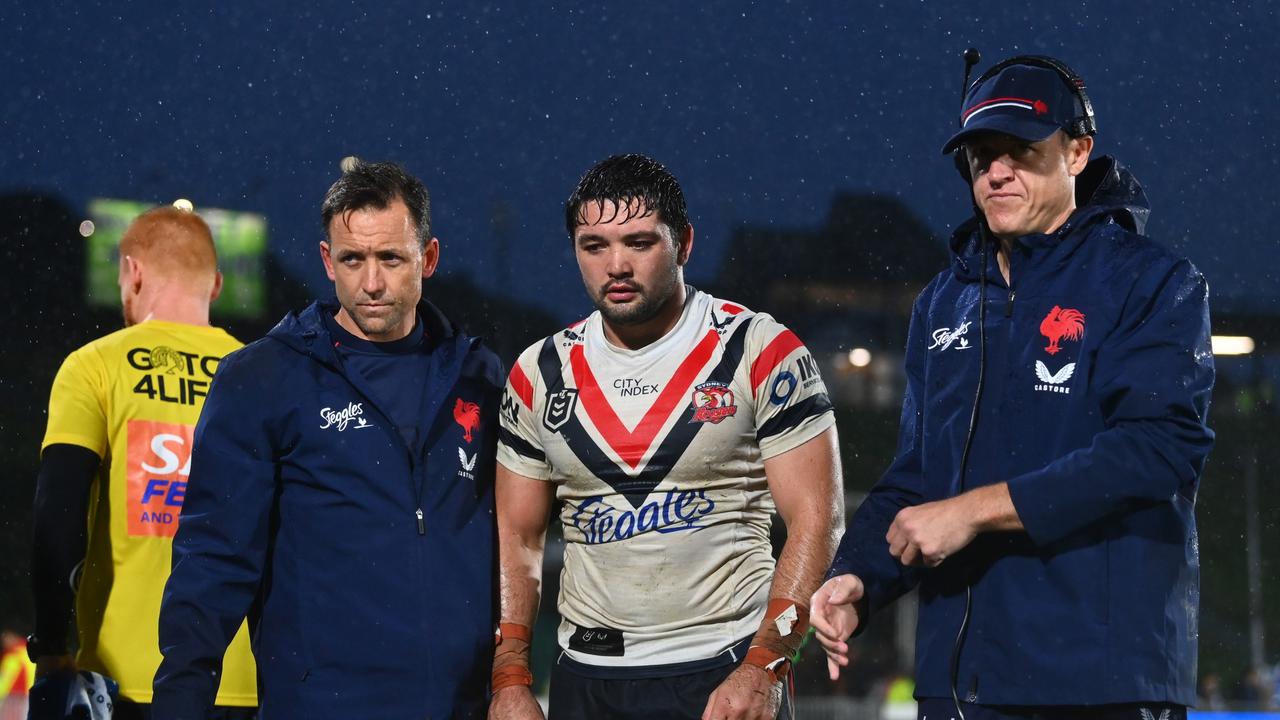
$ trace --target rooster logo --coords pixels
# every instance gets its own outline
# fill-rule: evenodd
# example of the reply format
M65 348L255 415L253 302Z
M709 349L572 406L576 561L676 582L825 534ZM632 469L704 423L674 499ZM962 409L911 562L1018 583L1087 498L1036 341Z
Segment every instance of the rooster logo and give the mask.
M1045 351L1054 356L1061 350L1059 343L1061 339L1078 340L1083 336L1085 318L1084 314L1075 309L1065 309L1055 305L1040 324L1040 332L1050 341Z
M467 402L457 397L453 411L454 420L464 429L464 439L467 443L471 443L473 438L472 431L480 426L480 408L478 404L473 402Z

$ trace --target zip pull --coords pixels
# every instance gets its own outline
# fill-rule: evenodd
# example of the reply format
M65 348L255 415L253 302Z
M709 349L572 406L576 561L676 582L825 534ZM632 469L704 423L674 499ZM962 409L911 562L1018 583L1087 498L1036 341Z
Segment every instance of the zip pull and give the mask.
M1011 318L1013 311L1013 307L1016 296L1016 290L1010 290L1005 309L1005 318Z
M418 508L415 512L417 523L418 535L425 535L425 529L424 514L422 509Z

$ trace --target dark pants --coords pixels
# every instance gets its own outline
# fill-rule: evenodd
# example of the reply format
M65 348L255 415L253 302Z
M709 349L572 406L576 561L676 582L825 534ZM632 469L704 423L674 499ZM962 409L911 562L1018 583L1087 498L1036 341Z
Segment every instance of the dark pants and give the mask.
M550 685L548 720L599 720L605 718L616 720L699 720L711 694L737 666L729 665L697 673L652 679L601 679L582 676L557 663L553 670ZM776 717L780 720L793 720L790 692L784 692L782 704Z
M150 704L137 703L124 698L120 698L115 702L112 714L112 720L151 720ZM207 720L255 720L258 709L253 707L233 707L217 706L206 716Z
M989 706L961 703L964 720L1187 720L1187 710L1184 706L1165 703L1077 706L1028 707ZM922 699L918 705L918 720L961 720L952 699Z

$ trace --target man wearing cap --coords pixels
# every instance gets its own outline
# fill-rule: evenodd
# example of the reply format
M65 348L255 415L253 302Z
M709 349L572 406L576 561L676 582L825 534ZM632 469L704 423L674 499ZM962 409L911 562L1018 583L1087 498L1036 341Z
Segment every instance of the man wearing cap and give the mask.
M921 718L1182 718L1195 698L1199 566L1194 506L1201 470L1214 438L1205 421L1213 377L1206 281L1191 263L1141 234L1149 209L1138 181L1111 157L1092 158L1095 126L1083 83L1064 64L1046 57L1018 57L995 66L968 89L959 130L944 146L970 183L976 213L952 235L952 266L929 283L914 305L906 353L907 382L896 458L854 516L827 581L812 598L812 616L834 677L848 662L848 638L895 598L918 586L917 689Z

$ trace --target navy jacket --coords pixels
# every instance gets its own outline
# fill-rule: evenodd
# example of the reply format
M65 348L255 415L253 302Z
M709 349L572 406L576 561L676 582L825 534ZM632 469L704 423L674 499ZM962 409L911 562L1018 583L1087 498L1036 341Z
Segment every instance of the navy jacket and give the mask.
M408 447L358 379L345 374L319 314L338 310L333 300L285 317L266 337L228 356L221 364L196 429L191 472L160 616L160 643L164 659L156 677L153 713L157 719L200 718L213 701L223 651L246 614L258 667L262 718L483 718L486 714L496 612L493 476L503 371L497 358L476 339L459 335L434 307L424 302L417 308L434 343L422 417L434 418L418 447Z
M1137 181L1108 156L1094 160L1077 181L1077 210L1056 233L1020 237L1012 254L1011 283L1006 284L990 252L984 265L974 219L959 228L952 241L953 264L926 287L914 305L906 354L907 383L896 459L854 516L833 565L833 574L854 573L865 582L871 614L917 584L920 592L917 650L917 697L951 697L951 664L965 612L967 586L973 587L969 626L959 651L957 690L960 698L983 704L1051 705L1165 701L1189 705L1195 702L1199 565L1194 509L1198 481L1214 435L1205 422L1214 375L1205 279L1193 266L1140 234L1148 211ZM884 535L898 510L1005 480L1026 532L986 534L933 570L905 569L889 555ZM980 271L987 273L985 385L966 473L960 467L978 383L981 339L978 319Z

